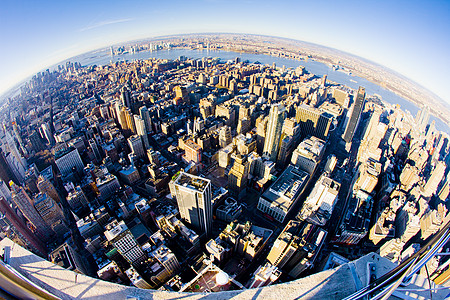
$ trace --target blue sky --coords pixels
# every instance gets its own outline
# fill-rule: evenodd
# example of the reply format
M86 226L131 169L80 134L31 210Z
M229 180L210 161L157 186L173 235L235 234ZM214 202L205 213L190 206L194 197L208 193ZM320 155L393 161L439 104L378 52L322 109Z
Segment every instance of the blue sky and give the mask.
M169 34L205 32L229 32L262 34L292 38L328 46L366 58L390 68L416 81L450 103L450 1L327 1L323 0L293 1L214 0L194 1L94 1L30 1L2 0L0 4L0 94L24 78L66 58L94 49L123 41Z

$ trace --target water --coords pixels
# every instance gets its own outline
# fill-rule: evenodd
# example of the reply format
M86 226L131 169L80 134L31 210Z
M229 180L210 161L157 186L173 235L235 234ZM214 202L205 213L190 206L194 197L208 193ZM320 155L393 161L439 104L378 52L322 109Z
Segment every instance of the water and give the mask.
M233 60L237 57L240 57L241 61L247 60L251 62L259 61L260 63L272 65L273 62L279 67L286 66L286 68L295 68L301 65L305 67L308 72L320 76L327 75L328 80L334 81L354 89L358 89L359 85L365 87L366 93L380 95L385 102L392 104L399 104L404 111L409 111L414 117L419 109L415 104L363 78L357 76L353 76L343 72L334 70L328 65L313 60L301 61L285 58L273 57L268 55L258 54L240 53L225 51L192 50L184 49L161 50L152 52L148 51L111 56L109 49L103 49L78 56L69 60L79 62L83 65L105 65L111 62L123 61L144 60L149 58L174 59L184 56L189 58L218 57L222 60ZM438 130L450 133L450 127L441 120L433 116L430 116L430 122L434 120Z

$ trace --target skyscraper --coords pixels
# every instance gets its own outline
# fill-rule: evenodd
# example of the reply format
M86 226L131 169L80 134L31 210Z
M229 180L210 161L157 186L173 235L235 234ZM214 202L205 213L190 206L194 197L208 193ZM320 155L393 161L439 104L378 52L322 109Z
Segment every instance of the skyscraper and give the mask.
M139 110L140 116L144 122L145 123L145 127L147 132L148 133L152 131L152 124L149 112L147 107L146 106L142 106Z
M126 87L123 87L121 91L121 95L122 105L128 107L126 108L131 108L132 103L132 99L130 90Z
M60 202L60 198L59 195L54 186L47 178L41 175L40 175L37 181L37 186L38 190L42 193L44 193L51 197L52 199L58 203Z
M145 149L149 149L150 145L148 139L147 131L144 120L139 116L138 115L134 115L134 120L136 128L136 131L137 135L141 137L144 145L145 147Z
M134 135L128 138L128 143L131 150L133 154L135 154L137 157L142 158L145 156L145 153L141 137L137 135Z
M285 118L285 114L286 108L281 104L276 104L271 107L269 117L265 139L265 142L263 152L263 156L275 162L277 157L281 134L282 132L283 122Z
M210 235L212 228L212 193L210 180L182 172L171 182L170 186L172 195L176 198L180 213L181 218L192 225L198 230L206 233L206 235Z
M417 129L421 132L423 132L424 131L429 120L429 108L426 104L421 110L419 110L417 114L415 119L417 127Z
M47 254L47 250L42 242L36 235L31 232L21 218L20 218L3 197L0 197L0 210L4 217L7 221L8 225L14 227L15 234L21 235L26 242L28 246L29 246L45 256Z
M329 114L318 109L307 105L301 104L303 105L298 106L296 113L296 121L300 124L301 132L304 137L312 135L321 139L326 139L329 134L332 122L333 117Z
M34 229L34 232L37 233L40 238L46 240L54 233L50 226L49 227L35 208L31 199L22 187L15 185L17 184L12 184L12 198L14 202L21 211L27 220L30 222Z
M343 136L343 140L347 143L350 143L352 140L356 129L358 125L361 113L364 105L365 95L365 90L363 87L359 87L353 106L349 119L348 123Z
M66 233L68 229L65 223L64 213L54 200L45 193L40 193L35 196L34 201L34 206L43 219L47 225L53 229L59 236L61 236Z

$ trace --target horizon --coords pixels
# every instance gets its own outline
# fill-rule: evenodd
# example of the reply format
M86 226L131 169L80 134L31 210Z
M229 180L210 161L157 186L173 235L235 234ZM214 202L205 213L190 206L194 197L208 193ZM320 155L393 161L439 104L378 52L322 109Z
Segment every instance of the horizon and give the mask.
M344 52L387 68L421 85L449 105L450 101L446 80L450 75L450 63L447 54L450 47L450 42L444 38L450 26L450 18L447 13L450 3L443 1L435 1L427 3L414 3L403 1L396 3L385 1L374 3L363 3L348 1L338 4L328 0L317 3L301 3L286 1L274 7L271 2L225 2L232 10L224 9L223 0L186 3L175 1L168 3L127 3L126 9L122 11L116 7L123 3L113 1L83 2L72 4L49 1L42 3L17 3L5 4L0 12L0 35L5 44L15 46L3 47L0 51L0 64L3 68L0 74L0 96L4 94L34 74L67 59L116 44L180 34L220 33L251 34L284 38L314 44ZM262 23L264 19L273 21Z
M307 44L314 46L331 50L334 52L340 52L344 54L361 60L367 63L376 65L385 69L394 75L418 85L444 105L450 107L450 103L446 102L443 98L438 95L418 82L397 71L369 59L338 49L306 41L296 39L270 35L247 33L219 32L193 32L195 33L172 34L123 41L93 49L68 57L50 65L45 66L39 70L28 75L24 78L2 93L0 91L0 102L9 99L8 94L12 94L16 92L18 88L30 80L35 75L48 69L56 67L64 62L71 61L76 62L77 58L90 53L98 52L104 50L108 50L108 48L121 45L129 45L135 43L141 43L145 41L161 40L165 40L177 37L185 36L208 35L235 35L242 36L249 35L257 37L267 37L277 39L288 40ZM218 50L221 51L225 51L237 53L239 52L224 50ZM407 99L404 100L414 103ZM263 56L267 54L259 54Z

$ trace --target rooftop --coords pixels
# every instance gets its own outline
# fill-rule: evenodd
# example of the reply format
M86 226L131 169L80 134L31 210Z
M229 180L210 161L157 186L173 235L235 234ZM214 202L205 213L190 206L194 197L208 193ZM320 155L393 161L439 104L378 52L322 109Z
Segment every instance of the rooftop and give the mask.
M309 174L301 170L293 165L289 165L286 169L272 185L270 188L263 193L262 197L268 201L273 203L272 205L281 207L284 211L288 211L290 207L297 198L308 180Z
M175 183L176 184L192 189L196 190L200 192L203 192L204 190L210 182L208 179L196 176L183 172L181 172L179 176L176 178Z

